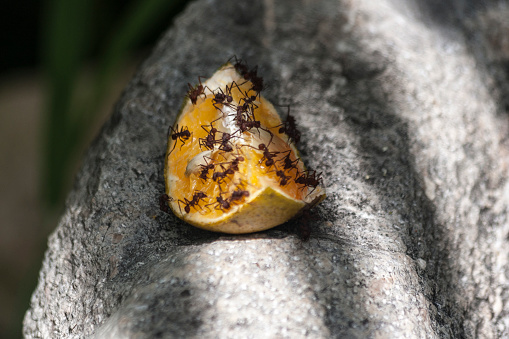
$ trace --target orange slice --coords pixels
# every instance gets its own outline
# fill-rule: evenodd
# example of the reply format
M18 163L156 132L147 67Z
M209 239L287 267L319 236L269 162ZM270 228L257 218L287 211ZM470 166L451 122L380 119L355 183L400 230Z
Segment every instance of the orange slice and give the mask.
M190 90L174 126L169 130L165 172L166 193L169 198L168 204L176 216L197 227L211 231L238 234L265 230L286 222L303 210L314 206L326 197L319 173L306 169L300 158L294 144L300 137L292 117L288 111L287 120L283 122L273 105L262 97L259 92L263 86L261 78L257 76L256 69L250 70L228 63L218 70L211 78Z

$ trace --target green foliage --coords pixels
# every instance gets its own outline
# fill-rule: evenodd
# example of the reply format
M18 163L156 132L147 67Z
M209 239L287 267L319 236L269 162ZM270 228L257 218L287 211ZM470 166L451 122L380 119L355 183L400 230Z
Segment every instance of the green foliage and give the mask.
M97 15L97 3L86 0L49 0L43 20L42 55L43 66L47 80L46 107L44 142L43 187L44 200L46 208L53 209L61 205L67 180L76 154L95 120L100 107L109 93L113 80L130 53L164 20L173 17L186 1L182 0L132 0L127 9L116 23L114 29L101 37L108 36L108 40L102 41L103 47L97 57L98 67L94 73L91 87L77 93L77 81L85 62L91 55L94 47L93 32L98 30L94 19Z

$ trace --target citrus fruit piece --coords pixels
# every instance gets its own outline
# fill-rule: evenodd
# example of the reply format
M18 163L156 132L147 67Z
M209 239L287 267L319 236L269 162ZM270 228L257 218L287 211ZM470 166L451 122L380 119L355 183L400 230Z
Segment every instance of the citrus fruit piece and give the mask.
M294 145L301 136L295 126L295 121L288 110L286 121L282 121L274 106L260 95L264 82L255 69L249 70L241 62L234 65L227 63L205 82L193 87L189 84L189 91L174 126L170 127L168 133L168 144L164 174L169 206L176 216L197 227L212 231L236 234L262 231L286 222L300 212L317 204L325 198L325 192L320 175L305 168Z

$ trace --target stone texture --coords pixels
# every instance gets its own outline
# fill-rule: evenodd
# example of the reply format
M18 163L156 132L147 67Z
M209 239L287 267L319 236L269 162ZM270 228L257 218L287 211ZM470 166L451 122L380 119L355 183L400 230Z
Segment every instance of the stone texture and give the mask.
M193 2L167 32L126 89L111 118L85 158L60 224L51 236L36 290L24 322L25 337L62 338L154 338L158 337L289 338L353 337L358 338L509 337L508 242L507 103L507 7L501 2L445 1L362 0L320 1L255 1L250 3L214 0ZM256 65L268 84L265 95L275 103L290 103L303 133L300 149L307 164L323 172L329 197L305 220L297 220L259 234L232 236L203 232L159 211L157 197L164 189L162 174L167 126L173 123L188 82L195 82L198 75L209 76L234 53ZM296 230L300 221L312 229L310 240L302 242Z

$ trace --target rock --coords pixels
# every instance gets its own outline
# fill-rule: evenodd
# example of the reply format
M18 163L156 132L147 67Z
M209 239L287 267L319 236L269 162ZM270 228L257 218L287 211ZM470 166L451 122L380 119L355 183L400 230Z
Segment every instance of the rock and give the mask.
M509 337L508 270L509 207L507 117L503 98L507 98L507 40L490 41L504 27L509 9L494 1L478 6L472 1L306 1L256 1L250 3L212 0L192 2L162 39L126 89L111 118L87 154L60 224L51 236L39 280L24 322L25 337L66 338L219 337L223 338L376 337L394 338L467 337ZM159 211L157 197L164 191L163 166L167 127L174 121L188 82L197 82L197 76L209 76L233 54L257 65L268 86L264 94L275 103L290 104L304 136L299 147L307 164L323 173L329 197L308 217L259 234L232 236L204 232ZM311 230L310 240L304 242L299 236L299 223Z

